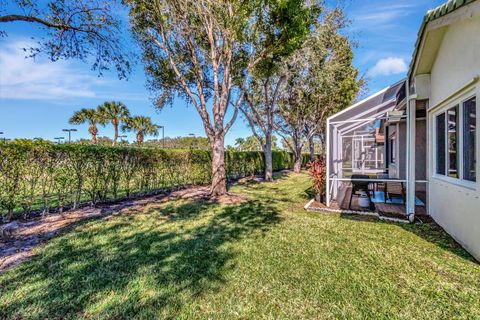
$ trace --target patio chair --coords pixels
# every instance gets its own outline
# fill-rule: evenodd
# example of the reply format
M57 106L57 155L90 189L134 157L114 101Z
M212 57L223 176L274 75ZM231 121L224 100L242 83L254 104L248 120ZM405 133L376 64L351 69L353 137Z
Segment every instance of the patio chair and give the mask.
M375 185L375 191L380 191L384 193L384 199L386 196L386 192L385 181L381 181L383 182L376 182ZM389 179L389 174L387 173L379 173L376 175L376 179L383 180Z
M352 191L351 192L349 204L349 209L351 209L351 204L353 196L358 192L363 191L366 193L370 201L370 207L372 207L373 203L370 194L370 190L369 185L370 187L370 182L366 181L356 181L354 180L359 179L366 180L371 178L367 175L366 175L355 174L351 176Z
M385 203L387 203L387 200L392 200L393 195L401 197L404 204L405 204L406 200L406 196L405 191L404 184L405 183L401 182L391 181L393 182L385 182Z

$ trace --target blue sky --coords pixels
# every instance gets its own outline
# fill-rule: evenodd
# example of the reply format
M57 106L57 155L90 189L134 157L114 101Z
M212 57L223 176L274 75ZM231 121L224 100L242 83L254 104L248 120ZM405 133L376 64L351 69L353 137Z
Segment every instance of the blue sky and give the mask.
M154 108L150 99L151 95L145 87L145 78L142 66L139 62L128 80L117 80L115 73L107 73L101 78L87 65L77 61L61 61L53 63L41 58L35 59L25 59L21 49L33 41L31 36L38 36L39 32L34 25L22 23L0 25L0 30L7 31L8 37L0 38L0 130L8 138L29 138L40 137L48 139L65 135L60 131L73 126L68 125L68 120L75 110L85 107L95 107L105 101L115 100L123 101L134 114L151 116L154 122L165 126L165 136L184 136L192 133L198 136L205 136L201 121L195 109L181 100L175 100L173 107L168 107L159 112ZM443 0L378 1L352 0L346 3L346 13L353 23L348 31L359 45L355 50L355 65L367 79L368 93L373 93L403 78L406 73L421 22L426 11L442 4ZM250 131L244 120L239 118L226 137L226 144L233 144L236 138L250 135ZM86 126L78 126L74 138L88 137ZM113 129L108 126L100 129L99 136L113 136ZM129 140L133 140L133 134L129 134Z

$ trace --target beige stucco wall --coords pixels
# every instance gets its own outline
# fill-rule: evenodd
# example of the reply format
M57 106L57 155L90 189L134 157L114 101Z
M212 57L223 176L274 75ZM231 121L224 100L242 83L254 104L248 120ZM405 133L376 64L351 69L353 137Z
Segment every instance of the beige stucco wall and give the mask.
M459 89L472 79L480 74L480 15L462 21L448 27L431 71L431 93L430 106L435 106L446 98L453 92Z
M480 75L480 14L450 25L446 31L431 71L431 87L430 108L428 116L429 128L428 140L429 146L429 212L437 223L438 223L464 247L480 261L480 189L478 181L473 187L467 187L435 176L433 172L434 168L435 154L433 147L434 131L434 113L441 108L448 108L450 102L442 104L444 100L466 86L471 80ZM479 105L480 93L480 84L472 85L470 91L477 94L477 180L480 180L480 168L478 160L480 156L480 109ZM452 105L461 101L454 102L452 99Z

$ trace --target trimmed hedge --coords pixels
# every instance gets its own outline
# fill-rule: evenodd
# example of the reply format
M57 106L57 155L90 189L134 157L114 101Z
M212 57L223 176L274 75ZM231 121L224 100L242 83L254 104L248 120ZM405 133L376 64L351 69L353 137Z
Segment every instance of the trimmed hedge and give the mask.
M201 150L181 150L128 147L112 147L92 145L68 144L58 145L40 141L19 140L0 144L0 205L1 215L12 213L18 214L41 210L47 213L51 208L76 207L83 203L97 203L157 192L190 185L200 185L209 184L211 180L211 152ZM234 179L262 173L264 169L263 152L229 152L225 155L227 178ZM280 151L273 151L273 167L275 171L293 168L294 160L292 153ZM308 157L304 157L303 162L306 163Z

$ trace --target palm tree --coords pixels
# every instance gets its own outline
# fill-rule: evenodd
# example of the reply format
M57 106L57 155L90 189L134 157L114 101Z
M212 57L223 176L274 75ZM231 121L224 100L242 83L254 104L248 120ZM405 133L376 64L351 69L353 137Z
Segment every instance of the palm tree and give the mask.
M131 131L136 132L136 136L137 144L140 145L143 143L145 135L150 135L157 136L160 126L152 123L151 118L143 116L136 116L126 120L124 125L122 125L122 131Z
M92 137L91 142L96 145L97 139L98 130L96 125L101 122L98 112L94 109L84 108L75 112L73 116L69 119L69 123L72 124L79 125L88 122L89 124L89 128L88 130Z
M119 134L118 133L118 129L121 121L124 122L130 117L130 113L128 109L124 104L120 102L116 102L112 101L113 102L106 102L99 106L97 110L101 119L101 124L106 124L107 122L111 122L114 128L114 137L112 145L116 146Z

